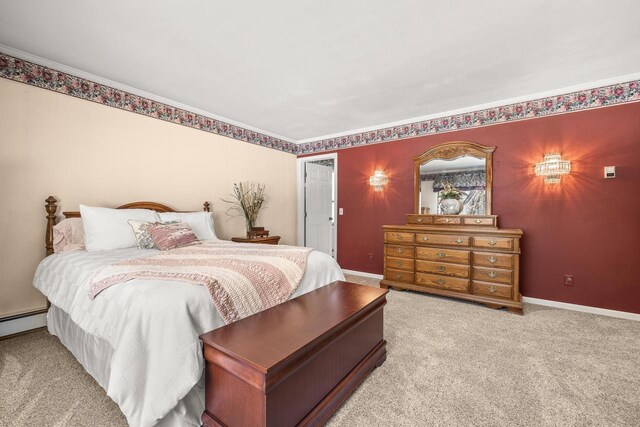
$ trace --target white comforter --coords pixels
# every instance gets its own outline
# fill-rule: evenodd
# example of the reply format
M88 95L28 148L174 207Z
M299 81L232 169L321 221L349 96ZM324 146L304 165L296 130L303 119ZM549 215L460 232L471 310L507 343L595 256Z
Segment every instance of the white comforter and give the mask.
M108 394L120 407L131 426L150 426L155 424L174 408L179 401L191 390L201 377L204 365L199 335L224 325L205 287L182 282L166 281L135 280L109 288L92 302L88 296L90 280L97 271L108 265L125 259L153 255L158 250L123 249L103 252L75 251L52 255L42 261L35 274L34 285L55 305L68 313L72 320L87 333L107 341L113 349L108 384L102 384ZM315 251L309 255L306 272L300 285L291 297L295 297L344 277L336 262L326 254Z

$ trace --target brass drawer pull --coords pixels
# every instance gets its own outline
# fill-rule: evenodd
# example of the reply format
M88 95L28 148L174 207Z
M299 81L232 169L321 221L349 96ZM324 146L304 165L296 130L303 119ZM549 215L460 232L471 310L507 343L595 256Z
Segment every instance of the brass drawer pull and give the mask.
M418 217L417 220L418 223L420 223L424 220L423 219L422 217Z
M445 218L445 222L448 223L449 223L453 220L449 218Z
M488 289L490 293L495 293L497 289L495 286L490 286Z
M438 251L437 256L441 258L445 257L446 254L443 252L439 252Z
M403 265L402 261L396 261L396 265L399 267L401 267Z
M403 240L403 236L399 234L396 234L396 239L401 240Z
M437 266L437 271L442 272L444 272L446 269L446 267L444 266Z
M444 285L445 283L446 282L442 279L439 279L435 282L439 285Z
M490 240L488 243L490 244L488 245L494 246L498 243L494 240Z
M428 237L427 236L423 236L422 240L424 241L428 241Z
M399 254L403 253L404 250L401 248L396 248L396 252Z
M487 276L491 278L495 278L497 275L497 273L493 271L489 271L488 273L487 271Z
M495 263L497 262L497 258L494 256L490 256L489 255L488 260L491 263Z
M455 240L455 242L459 244L463 243L463 239L458 238L458 239Z
M475 219L475 223L478 224L479 224L483 221L480 219Z
M397 279L401 279L402 278L402 274L401 273L397 273L396 276Z

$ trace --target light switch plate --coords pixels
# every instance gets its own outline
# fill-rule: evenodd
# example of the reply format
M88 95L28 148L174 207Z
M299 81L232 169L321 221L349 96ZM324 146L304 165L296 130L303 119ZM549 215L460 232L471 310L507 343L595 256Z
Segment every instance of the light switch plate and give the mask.
M343 208L339 208L339 215L343 215Z

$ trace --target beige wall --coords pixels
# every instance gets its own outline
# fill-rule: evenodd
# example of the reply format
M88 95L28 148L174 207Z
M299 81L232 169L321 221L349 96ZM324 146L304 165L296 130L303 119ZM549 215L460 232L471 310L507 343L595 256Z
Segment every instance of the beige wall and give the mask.
M225 213L227 205L219 199L230 193L234 182L252 180L265 183L268 197L266 207L259 216L258 223L267 227L273 235L282 235L282 243L296 244L295 156L71 97L0 78L0 178L1 186L0 233L2 237L0 260L0 317L45 307L45 299L31 284L35 268L44 255L45 210L44 201L50 194L59 199L59 210L77 210L79 203L112 207L132 201L149 200L164 203L178 210L199 210L206 199L212 204L218 237L225 238L244 234L244 221L239 218L228 219Z

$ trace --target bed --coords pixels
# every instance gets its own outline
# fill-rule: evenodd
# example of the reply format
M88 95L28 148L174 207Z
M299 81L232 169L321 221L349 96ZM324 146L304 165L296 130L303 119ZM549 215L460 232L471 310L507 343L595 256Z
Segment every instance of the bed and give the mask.
M159 250L130 248L96 252L79 250L53 254L53 227L56 222L57 201L52 196L47 201L47 229L45 239L47 256L39 265L34 278L34 286L46 296L50 306L47 317L49 333L56 335L122 410L131 426L198 426L204 406L204 363L199 335L224 325L204 286L176 281L133 280L106 289L93 301L87 297L91 278L104 267L123 260L152 256ZM306 270L300 284L289 298L293 298L345 277L334 259L323 253L314 251L309 254ZM149 202L137 202L122 206L117 209L150 209L160 212L175 212L167 206ZM65 217L79 217L79 212L64 212ZM206 202L203 210L209 211Z

